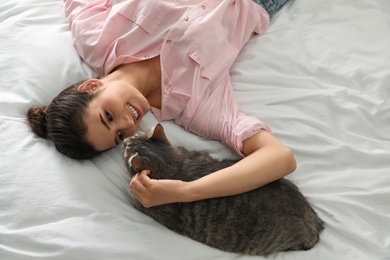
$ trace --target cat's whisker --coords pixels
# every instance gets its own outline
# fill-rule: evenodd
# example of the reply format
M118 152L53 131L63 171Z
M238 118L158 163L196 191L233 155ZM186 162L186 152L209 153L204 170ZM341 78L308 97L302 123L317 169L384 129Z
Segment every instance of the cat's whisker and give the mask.
M136 172L137 170L133 167L132 163L133 157L134 159L137 155L138 157L138 152L135 152L134 154L129 157L128 162L129 167L135 170Z

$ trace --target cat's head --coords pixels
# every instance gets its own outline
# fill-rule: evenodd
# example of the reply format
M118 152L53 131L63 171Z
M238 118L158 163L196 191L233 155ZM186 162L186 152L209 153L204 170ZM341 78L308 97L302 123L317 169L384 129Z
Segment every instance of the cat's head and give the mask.
M133 136L123 140L123 154L126 167L132 176L144 170L150 170L150 177L156 179L162 178L157 175L166 168L169 160L172 159L174 152L174 148L170 143L166 136L162 124L157 124L150 132L140 132Z

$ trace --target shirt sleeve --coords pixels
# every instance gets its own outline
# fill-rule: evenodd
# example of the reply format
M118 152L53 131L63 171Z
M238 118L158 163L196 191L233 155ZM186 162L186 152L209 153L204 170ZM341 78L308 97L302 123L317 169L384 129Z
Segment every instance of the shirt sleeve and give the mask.
M225 135L226 144L231 147L239 154L242 156L244 156L242 152L243 145L243 141L251 137L257 133L261 130L264 130L270 133L272 133L271 129L263 122L254 116L248 116L241 112L232 120L232 124L230 127L231 130L229 132L229 122L227 124L225 132L221 133Z
M272 134L271 128L266 124L255 116L251 116L244 113L241 109L238 103L235 98L233 89L230 82L230 77L228 77L225 86L223 95L225 98L220 104L221 107L219 120L218 125L218 130L215 134L219 135L218 139L236 151L239 155L244 156L242 152L243 144L244 140L248 139L257 133L261 130L264 130Z
M212 139L219 140L237 152L239 155L244 156L242 152L243 145L243 141L251 137L263 129L271 134L272 132L269 126L255 116L248 115L243 112L235 98L229 75L227 75L224 81L220 83L217 87L210 92L205 92L201 99L197 100L197 105L191 107L191 103L187 104L185 112L179 117L175 121L190 131L200 136ZM191 116L186 117L185 114L189 114L187 110L192 110Z

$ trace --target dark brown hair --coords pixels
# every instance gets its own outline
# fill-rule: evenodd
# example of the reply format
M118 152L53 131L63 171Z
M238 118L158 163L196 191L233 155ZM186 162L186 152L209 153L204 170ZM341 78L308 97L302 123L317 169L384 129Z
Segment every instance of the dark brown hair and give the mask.
M33 132L42 138L49 139L53 141L57 150L61 153L73 159L89 159L101 153L94 148L85 138L88 126L84 123L83 118L87 110L89 104L96 95L85 92L78 91L78 86L86 81L81 81L63 90L58 96L56 96L48 106L36 106L30 107L27 113L28 122Z

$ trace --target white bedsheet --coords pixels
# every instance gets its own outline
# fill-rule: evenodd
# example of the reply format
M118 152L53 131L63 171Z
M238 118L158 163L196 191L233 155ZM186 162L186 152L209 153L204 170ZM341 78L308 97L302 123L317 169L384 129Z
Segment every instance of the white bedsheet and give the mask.
M256 115L271 126L275 136L294 151L299 167L288 178L297 184L326 224L319 243L310 251L276 253L266 259L374 260L390 258L390 0L296 0L277 14L266 34L249 41L231 70L235 92L242 107L247 113ZM94 72L80 60L73 47L69 28L65 19L62 0L1 0L0 5L0 260L30 259L137 259L221 259L225 260L264 259L227 253L214 249L172 232L129 206L128 175L123 165L120 146L95 159L82 163L68 159L57 152L51 142L42 139L31 133L26 122L25 113L29 106L47 104L60 90L81 79L94 76ZM163 122L173 143L193 149L206 150L218 158L234 156L232 152L218 142L204 140L188 133L170 122ZM140 128L148 129L157 122L151 113L145 119Z

